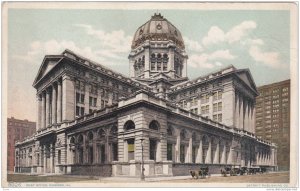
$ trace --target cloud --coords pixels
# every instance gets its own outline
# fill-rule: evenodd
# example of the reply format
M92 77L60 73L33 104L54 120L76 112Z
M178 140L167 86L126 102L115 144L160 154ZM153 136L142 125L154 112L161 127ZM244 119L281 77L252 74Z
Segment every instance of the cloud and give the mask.
M208 32L207 36L203 37L202 41L203 45L207 46L211 44L216 44L220 42L224 42L225 40L225 34L220 28L216 26L212 26Z
M124 31L122 30L116 30L109 32L104 31L102 30L98 30L94 29L94 27L90 25L80 24L74 24L75 27L83 28L85 30L86 34L91 36L99 40L100 45L105 48L110 50L111 52L118 53L127 53L130 51L130 47L133 36L126 36Z
M183 37L186 48L191 51L198 52L202 52L203 50L203 48L201 44L197 41L192 40L187 37Z
M40 63L45 55L54 55L62 53L65 49L69 49L84 56L85 57L95 61L102 62L106 61L107 60L104 55L100 55L99 51L92 50L92 48L87 46L82 48L78 47L73 41L64 41L50 40L45 42L37 41L32 42L29 46L29 48L28 52L24 55L18 55L14 56L15 58L20 59L27 62L35 64L35 63L40 64Z
M221 42L226 42L230 44L236 42L240 40L244 37L252 30L256 28L256 23L253 21L244 21L238 25L233 27L226 33L221 29L217 26L212 26L205 37L203 37L202 42L202 43L204 46L208 46L213 44L217 44Z
M240 39L248 34L248 32L256 28L256 23L253 21L245 21L240 24L234 27L229 31L226 34L226 40L230 43L232 43L240 40Z
M193 54L190 56L189 61L189 66L196 68L198 67L208 69L214 68L214 67L223 65L222 62L224 60L232 60L236 58L236 56L232 55L229 50L217 50L217 51L210 53L203 53L199 55Z
M279 54L278 52L266 52L262 51L260 47L254 45L250 47L249 52L250 56L257 62L263 63L264 64L270 67L274 68L278 68L282 67L282 65L280 61Z

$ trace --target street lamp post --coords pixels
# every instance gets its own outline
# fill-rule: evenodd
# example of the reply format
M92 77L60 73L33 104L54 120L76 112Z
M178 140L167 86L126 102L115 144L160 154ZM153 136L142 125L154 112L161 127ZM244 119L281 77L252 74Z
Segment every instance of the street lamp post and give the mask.
M144 164L143 151L143 143L144 139L143 138L139 139L141 140L142 152L142 163L141 161L142 165L142 170L141 175L140 179L141 177L141 181L145 181L145 177L144 172L145 168L144 170Z

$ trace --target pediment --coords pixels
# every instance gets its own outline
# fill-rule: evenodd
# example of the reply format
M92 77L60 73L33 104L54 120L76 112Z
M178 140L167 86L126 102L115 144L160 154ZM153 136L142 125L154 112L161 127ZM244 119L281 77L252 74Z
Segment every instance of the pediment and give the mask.
M54 56L56 57L50 56L46 56L43 61L40 67L37 75L33 84L35 84L46 75L50 71L57 65L62 58L61 56Z
M252 89L257 92L257 88L251 74L249 70L243 70L239 71L236 73L242 81L246 84Z

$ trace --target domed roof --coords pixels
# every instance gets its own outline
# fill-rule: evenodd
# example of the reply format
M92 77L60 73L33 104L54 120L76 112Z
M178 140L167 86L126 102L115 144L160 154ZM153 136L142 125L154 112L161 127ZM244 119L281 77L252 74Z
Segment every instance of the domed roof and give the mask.
M152 16L150 20L143 25L139 27L135 33L132 44L131 48L133 49L143 43L147 40L160 41L166 41L170 40L172 41L178 46L183 49L185 48L184 46L184 42L181 35L180 31L172 24L159 13L160 14L154 14L154 16Z

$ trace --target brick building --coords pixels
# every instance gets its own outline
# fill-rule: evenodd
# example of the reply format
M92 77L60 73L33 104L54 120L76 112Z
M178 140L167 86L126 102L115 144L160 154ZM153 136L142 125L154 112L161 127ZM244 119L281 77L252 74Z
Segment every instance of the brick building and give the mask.
M262 86L258 88L260 95L256 99L256 135L266 140L277 144L278 148L277 152L278 166L279 170L288 170L289 166L290 142L290 80L287 80L279 82Z
M36 123L34 122L29 121L25 119L25 120L16 119L13 117L7 119L7 144L7 170L10 171L14 171L15 151L15 141L18 141L23 139L26 137L33 135L36 131Z

